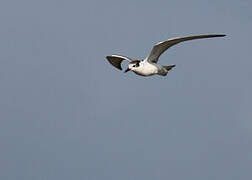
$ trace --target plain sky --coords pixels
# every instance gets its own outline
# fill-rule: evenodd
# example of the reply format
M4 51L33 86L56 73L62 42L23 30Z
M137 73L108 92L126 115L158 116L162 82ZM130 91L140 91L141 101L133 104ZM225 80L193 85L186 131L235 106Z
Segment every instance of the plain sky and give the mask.
M183 0L158 0L154 1L112 0L0 0L0 7L0 179L7 180L138 180L209 180L252 179L252 51L251 47L252 37L252 0L246 0ZM184 42L171 48L161 56L159 63L163 65L176 64L175 68L165 77L158 76L146 77L137 76L131 72L125 74L109 64L105 58L106 55L119 54L141 59L146 57L155 43L174 37L221 32L228 35L224 38L217 38Z

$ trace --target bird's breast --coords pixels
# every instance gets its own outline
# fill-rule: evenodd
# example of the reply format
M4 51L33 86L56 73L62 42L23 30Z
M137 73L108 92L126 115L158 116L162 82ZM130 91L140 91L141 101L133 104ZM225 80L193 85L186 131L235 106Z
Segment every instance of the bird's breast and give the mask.
M158 68L156 66L149 63L143 63L145 64L140 64L142 65L138 68L134 70L135 73L139 75L146 76L150 76L155 74L158 73Z

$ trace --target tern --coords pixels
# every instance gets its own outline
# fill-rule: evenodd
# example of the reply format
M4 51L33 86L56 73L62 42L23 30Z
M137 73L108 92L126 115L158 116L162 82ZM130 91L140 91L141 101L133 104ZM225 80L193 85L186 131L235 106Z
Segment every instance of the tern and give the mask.
M223 34L208 34L204 35L200 35L183 37L179 37L166 40L167 41L160 42L154 45L150 53L145 59L141 60L139 60L120 55L116 55L106 56L106 57L110 64L117 68L118 69L122 70L121 64L123 60L127 60L129 63L128 67L124 72L132 71L138 75L144 76L148 76L157 75L166 76L167 74L175 65L164 66L157 64L158 61L161 54L163 53L169 48L181 42L191 40L207 38L222 37L226 36Z

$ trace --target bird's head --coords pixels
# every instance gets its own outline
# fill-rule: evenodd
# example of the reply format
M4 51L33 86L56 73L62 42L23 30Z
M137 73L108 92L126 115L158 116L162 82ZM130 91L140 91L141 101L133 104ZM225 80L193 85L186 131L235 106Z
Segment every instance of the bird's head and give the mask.
M133 60L135 61L131 61L128 66L128 67L125 71L125 73L131 70L132 71L136 70L140 65L140 61L138 60Z

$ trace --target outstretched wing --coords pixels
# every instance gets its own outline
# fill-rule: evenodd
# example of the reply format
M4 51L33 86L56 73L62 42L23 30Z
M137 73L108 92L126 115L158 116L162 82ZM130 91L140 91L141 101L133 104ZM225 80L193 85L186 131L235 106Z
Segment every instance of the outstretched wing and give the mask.
M123 60L126 60L130 62L133 61L131 58L125 56L117 55L112 55L110 56L106 56L107 60L111 63L110 64L119 69L122 70L121 63Z
M147 58L147 61L157 63L159 56L170 47L184 41L197 39L210 38L219 37L223 37L226 35L222 34L210 34L208 35L199 35L195 36L181 37L169 39L165 41L158 43L153 47L151 52Z

